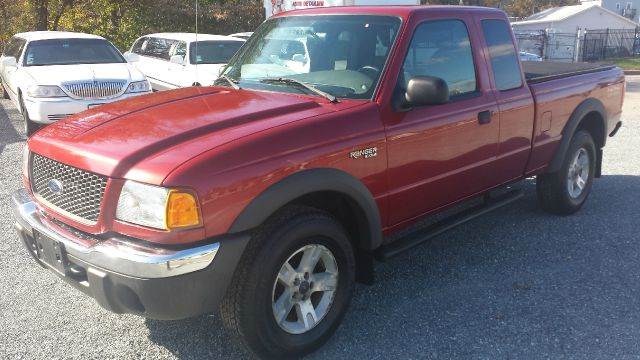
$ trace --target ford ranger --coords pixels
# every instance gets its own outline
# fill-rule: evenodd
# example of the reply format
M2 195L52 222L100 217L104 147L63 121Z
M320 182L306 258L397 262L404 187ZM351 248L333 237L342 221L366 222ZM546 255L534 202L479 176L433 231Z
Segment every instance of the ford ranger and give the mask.
M355 282L372 283L375 262L399 254L454 226L513 201L522 194L504 187L535 175L540 206L553 214L568 215L582 208L600 171L605 143L619 128L625 83L622 71L615 66L537 62L521 64L507 17L501 10L475 7L401 6L397 7L343 7L302 10L281 14L265 21L229 63L213 87L195 87L141 96L92 109L39 130L27 141L23 174L25 188L14 195L16 228L28 252L38 262L111 311L169 320L218 311L231 334L259 357L294 357L313 351L331 336L348 309ZM426 226L416 225L443 213L452 213ZM473 200L477 205L451 211Z

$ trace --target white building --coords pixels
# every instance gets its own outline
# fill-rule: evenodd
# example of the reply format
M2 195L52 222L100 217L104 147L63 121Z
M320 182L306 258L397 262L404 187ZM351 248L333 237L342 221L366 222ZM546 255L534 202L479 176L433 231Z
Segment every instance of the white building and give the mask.
M593 29L634 29L639 25L631 20L614 12L604 8L593 2L586 2L579 5L551 8L535 14L521 21L513 22L512 25L513 29L520 32L527 31L549 30L558 33L568 33L575 34L578 30Z

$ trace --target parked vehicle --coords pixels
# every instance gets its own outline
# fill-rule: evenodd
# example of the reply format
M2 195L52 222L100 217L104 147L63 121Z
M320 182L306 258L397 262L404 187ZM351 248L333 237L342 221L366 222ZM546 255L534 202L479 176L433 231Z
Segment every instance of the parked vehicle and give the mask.
M520 51L519 53L519 57L521 61L543 61L542 57L538 55L531 53L529 53L524 51Z
M143 36L135 41L129 52L125 53L126 58L148 77L154 90L166 90L192 86L211 85L218 76L224 66L243 44L244 40L236 37L215 35L188 33L160 33Z
M228 65L214 87L193 87L106 106L47 128L28 140L24 172L25 188L14 195L18 232L33 257L111 311L162 319L179 319L219 309L226 328L259 356L297 356L314 350L330 337L346 313L356 282L372 283L375 259L385 260L450 228L517 199L522 195L503 186L535 175L540 206L551 213L566 215L581 209L601 168L603 146L619 127L624 90L624 74L618 67L589 64L559 64L522 71L506 14L498 9L455 6L421 7L338 7L289 12L265 21ZM297 40L305 33L309 68L300 70L271 56L272 41ZM422 229L415 221L462 204L470 199L479 203Z
M121 53L109 42L102 37L79 33L43 31L17 34L10 39L0 59L0 77L3 97L14 102L23 116L26 135L32 135L41 125L53 123L69 116L103 104L150 92L150 87L143 74L127 64Z
M247 40L250 38L253 33L254 32L242 32L238 33L230 34L229 36L238 38L242 39Z

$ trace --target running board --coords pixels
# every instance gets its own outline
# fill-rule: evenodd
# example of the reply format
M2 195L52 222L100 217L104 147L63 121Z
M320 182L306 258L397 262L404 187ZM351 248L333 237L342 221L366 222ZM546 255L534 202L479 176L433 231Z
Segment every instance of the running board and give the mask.
M485 196L485 201L481 204L460 212L442 220L423 229L409 234L397 240L390 244L380 247L375 253L376 260L385 261L401 253L425 242L453 228L463 224L487 213L509 204L523 197L522 191L518 190L513 190L495 197Z

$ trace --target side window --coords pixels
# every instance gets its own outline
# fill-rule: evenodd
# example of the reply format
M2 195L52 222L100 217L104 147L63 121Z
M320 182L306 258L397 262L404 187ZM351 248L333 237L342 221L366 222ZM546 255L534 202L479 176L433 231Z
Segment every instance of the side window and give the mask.
M419 25L414 34L403 68L404 86L414 76L432 76L441 78L446 81L452 98L477 91L477 84L473 56L468 33L466 26L461 20L451 20L439 20L429 21Z
M3 56L8 57L18 57L14 54L18 52L19 41L18 39L14 37L9 40L9 41L5 46L4 53L3 51Z
M182 41L178 41L173 48L171 55L170 53L171 56L177 55L181 56L184 60L184 58L186 55L186 43Z
M132 52L139 55L144 55L143 49L146 41L149 40L145 37L139 39L133 44L132 48Z
M175 41L167 39L159 38L149 38L143 45L143 55L147 56L161 59L166 60L170 60L170 52L171 48Z
M521 72L518 60L518 56L511 36L509 25L504 20L481 20L483 32L489 51L496 87L501 91L519 88L522 84Z

